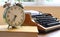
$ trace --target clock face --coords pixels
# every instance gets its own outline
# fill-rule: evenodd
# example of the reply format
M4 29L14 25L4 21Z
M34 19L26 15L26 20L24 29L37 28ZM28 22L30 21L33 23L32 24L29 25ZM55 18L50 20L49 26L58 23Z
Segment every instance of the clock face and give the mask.
M22 25L23 21L24 23L25 18L25 14L22 8L18 6L11 6L6 12L6 19L7 23L11 26L17 26Z

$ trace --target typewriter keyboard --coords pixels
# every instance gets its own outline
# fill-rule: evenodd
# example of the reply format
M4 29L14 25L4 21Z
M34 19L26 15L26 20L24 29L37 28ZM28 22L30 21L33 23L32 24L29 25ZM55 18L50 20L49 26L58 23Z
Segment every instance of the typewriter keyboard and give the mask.
M60 25L60 21L58 20L56 20L58 19L54 17L50 14L40 14L42 15L38 14L40 15L32 15L32 18L36 18L34 19L36 23L38 23L43 26L45 27L49 27L57 25Z

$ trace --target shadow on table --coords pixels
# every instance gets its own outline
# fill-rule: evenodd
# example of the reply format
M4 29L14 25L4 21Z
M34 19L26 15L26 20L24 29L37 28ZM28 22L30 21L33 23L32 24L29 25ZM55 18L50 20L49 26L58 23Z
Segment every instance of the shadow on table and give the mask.
M60 28L55 29L50 31L43 31L39 30L39 34L47 34L60 30Z

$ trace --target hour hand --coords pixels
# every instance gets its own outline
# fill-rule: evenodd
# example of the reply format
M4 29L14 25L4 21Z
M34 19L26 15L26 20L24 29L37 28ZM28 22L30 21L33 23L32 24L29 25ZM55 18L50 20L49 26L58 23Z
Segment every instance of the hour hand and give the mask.
M17 16L18 15L14 15L13 21L15 21L15 20Z

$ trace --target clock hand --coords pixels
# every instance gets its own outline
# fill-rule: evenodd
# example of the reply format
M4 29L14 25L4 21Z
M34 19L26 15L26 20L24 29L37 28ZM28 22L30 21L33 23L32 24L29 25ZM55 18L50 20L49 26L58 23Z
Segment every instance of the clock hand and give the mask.
M15 20L17 16L18 15L14 15L13 21L15 21Z

